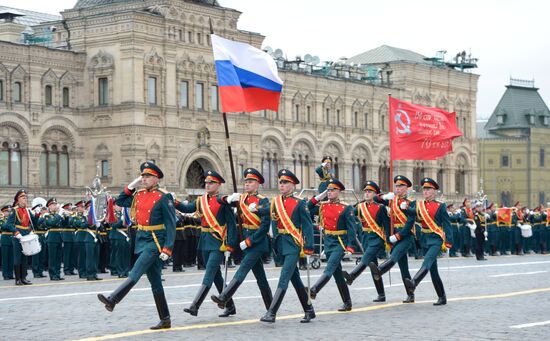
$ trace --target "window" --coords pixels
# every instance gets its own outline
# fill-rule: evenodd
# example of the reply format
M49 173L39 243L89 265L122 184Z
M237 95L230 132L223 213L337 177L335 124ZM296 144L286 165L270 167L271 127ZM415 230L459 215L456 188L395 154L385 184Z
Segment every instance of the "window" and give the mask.
M188 31L188 42L191 43L193 42L193 35L191 31Z
M534 125L535 123L535 116L533 115L528 115L528 120L530 125Z
M358 113L356 110L354 113L354 127L357 128L359 124L358 123Z
M465 192L465 173L464 169L459 168L456 172L455 177L455 185L456 193L459 194L464 194Z
M13 98L14 102L19 103L23 102L22 101L22 86L21 82L16 82L14 83L13 92Z
M366 112L364 115L364 128L367 129L368 127L368 115Z
M444 172L442 164L441 167L438 171L437 174L437 183L438 183L440 187L444 187L444 183L443 185L444 179Z
M13 143L3 142L0 148L0 185L4 186L9 185L21 185L21 176L22 178L21 169L21 152L18 143Z
M548 116L544 116L543 119L543 125L548 126L549 124L549 118Z
M195 109L202 110L203 110L204 106L203 98L203 94L204 84L200 83L196 83L195 88Z
M202 37L201 33L197 33L197 42L198 44L202 44Z
M384 115L382 115L381 118L380 127L382 131L386 131L386 120Z
M101 163L101 176L104 178L109 177L110 173L109 161L107 160L102 160Z
M218 86L216 85L212 85L211 90L211 101L212 111L219 111L219 97Z
M545 152L544 148L540 148L539 153L539 165L540 167L544 167L545 165Z
M262 110L260 113L261 117L263 118L267 118L267 110Z
M70 92L68 87L64 87L62 91L62 103L63 107L69 107L70 101Z
M155 77L149 77L148 80L147 84L147 88L148 104L151 105L156 105L157 103L157 78Z
M326 109L325 124L328 125L330 124L330 109Z
M489 165L493 165L493 161L494 163L493 159L488 159L488 163Z
M311 123L311 106L306 106L306 121L307 123Z
M52 86L50 85L46 85L45 88L45 105L50 106L52 105Z
M504 124L504 115L497 115L497 124L502 125L500 124Z
M541 191L540 193L539 191L539 204L544 205L546 200L545 196L545 192Z
M0 80L0 101L3 101L4 99L4 88L3 84L4 86L3 80Z
M341 113L339 109L337 109L336 112L336 126L340 126L341 124L341 117L340 113Z
M507 155L502 155L501 158L501 167L509 167L509 156Z
M383 162L379 167L379 184L381 191L382 191L386 192L391 190L390 174L390 170L387 161L383 161Z
M108 86L108 79L106 78L99 78L98 81L98 104L101 105L108 105L108 95L109 91Z
M180 81L180 107L188 107L188 82L186 81Z
M294 110L295 116L295 121L298 122L300 121L299 116L299 106L297 103L295 106L295 112Z
M52 145L50 149L47 145L42 145L42 152L40 160L40 181L42 186L65 187L69 185L69 158L67 146L63 146L59 149L57 145Z
M179 29L181 30L178 30L178 34L180 42L181 41L183 41L183 30Z

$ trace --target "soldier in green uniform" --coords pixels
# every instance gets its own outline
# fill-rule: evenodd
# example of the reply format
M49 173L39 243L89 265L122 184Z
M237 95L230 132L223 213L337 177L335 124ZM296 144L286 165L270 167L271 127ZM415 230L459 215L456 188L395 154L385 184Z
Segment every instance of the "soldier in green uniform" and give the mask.
M85 269L86 277L87 281L90 281L103 280L97 276L99 261L99 232L101 228L101 222L96 222L94 226L92 218L88 217L88 225L85 231L84 237L83 241L85 246ZM90 211L88 214L90 215Z
M0 219L0 231L1 229L0 245L2 256L2 274L4 280L10 280L14 279L13 248L13 232L10 232L7 226L7 219L10 213L11 207L10 205L6 205L1 208Z
M395 193L391 192L383 195L377 195L374 201L384 204L390 208L390 217L393 222L393 229L390 233L389 241L393 246L390 254L390 258L378 266L373 262L369 262L369 267L375 281L381 281L382 275L388 271L397 263L399 266L403 282L407 279L411 278L408 265L407 251L412 247L415 242L415 220L414 216L408 214L408 208L415 202L407 198L407 191L412 185L411 181L403 175L398 175L394 177ZM407 291L407 297L402 303L414 303L414 295Z
M40 246L41 244L41 251L37 254L32 256L32 269L34 278L41 278L46 277L43 273L47 264L46 253L46 247L45 234L47 231L47 227L39 220L37 224L34 229L34 233L38 235ZM32 210L38 218L43 214L47 214L47 208L39 204L33 207Z
M325 269L320 277L310 290L310 296L313 300L326 284L333 276L344 305L337 311L351 311L352 305L349 289L343 276L341 262L345 253L353 254L356 237L356 230L353 207L343 202L339 198L341 191L345 190L345 186L337 178L330 178L328 182L327 190L308 201L308 208L312 215L319 215L319 224L324 236L324 251L327 257L327 261ZM321 202L324 197L328 197L328 201Z
M269 251L268 236L271 218L269 212L270 204L268 198L259 194L258 193L259 186L264 183L264 179L261 173L257 170L253 168L247 168L243 173L244 181L245 194L240 195L238 201L240 216L242 223L244 239L240 242L239 246L244 252L244 257L241 261L240 266L238 270L231 281L219 296L212 295L211 299L221 307L225 306L245 279L249 271L252 270L257 282L266 309L269 309L272 301L272 293L264 269L262 259L263 254Z
M449 216L447 212L445 203L436 201L435 198L439 186L436 181L430 178L424 178L421 182L424 200L412 203L408 209L410 216L414 216L421 223L422 231L425 235L423 247L424 251L424 260L419 270L415 275L413 279L405 279L405 285L410 295L414 294L415 289L429 271L438 299L433 305L445 305L447 302L443 283L439 275L437 264L437 257L441 251L445 251L452 247L452 231Z
M332 157L328 156L323 156L321 165L316 168L315 171L318 175L320 179L320 183L318 189L319 193L321 193L325 191L328 185L329 178L330 179L334 177L334 171L332 167L333 163Z
M543 227L541 231L541 254L547 254L549 250L550 244L550 208L547 208L541 207L541 223Z
M460 226L462 223L462 218L459 210L454 211L454 204L450 203L452 204L447 205L447 212L449 216L451 222L451 226L453 237L453 241L455 241L451 250L450 251L450 257L459 257L460 250L458 247L459 243L457 241L460 235Z
M146 161L140 165L141 176L132 181L121 193L115 202L119 207L131 207L130 216L137 226L135 252L138 256L135 264L132 268L127 279L108 297L98 293L98 299L105 304L105 308L110 312L126 296L145 273L150 283L160 322L150 329L166 329L171 327L171 322L169 310L164 291L161 278L162 262L166 261L172 254L175 236L176 216L172 195L158 186L159 180L163 178L163 171L151 161ZM140 182L145 188L136 192L136 187Z
M87 233L86 231L88 227L88 220L85 211L85 207L89 207L90 202L86 202L82 200L75 204L76 208L76 214L70 218L70 225L76 229L75 236L75 241L78 251L78 270L79 278L87 278L86 271L86 250L84 241Z
M465 257L472 257L473 255L471 251L472 245L471 226L475 225L474 218L474 213L471 207L471 202L468 198L464 198L461 210L461 215L463 219L463 223L461 227L460 226L461 233L462 255Z
M232 208L231 203L239 199L239 194L235 193L229 196L223 196L219 195L219 189L225 181L222 176L215 171L209 170L204 173L206 194L189 203L176 201L176 210L185 213L194 213L202 217L202 223L201 234L198 248L202 253L206 268L201 287L189 308L183 310L193 316L196 316L213 283L220 294L224 290L224 279L220 269L220 265L224 259L224 254L228 258L226 253L233 252L238 243L238 233ZM225 310L219 317L225 317L236 314L236 309L233 300L229 298L225 305Z
M123 221L122 210L120 206L116 205L114 208L117 221L111 225L111 230L109 236L111 243L111 274L115 273L120 278L124 278L128 277L129 267L130 262L129 255L129 247L128 228Z
M278 285L271 304L267 312L259 321L266 322L275 322L277 312L282 302L290 281L295 289L305 314L304 318L300 322L305 323L310 322L316 315L298 271L297 264L300 257L313 254L313 225L310 214L307 209L305 201L298 198L293 195L296 185L300 183L297 177L289 169L283 169L278 172L280 194L272 200L270 214L272 220L273 240L274 250L282 263L282 267Z
M498 227L497 226L496 211L494 205L494 203L490 203L488 207L486 208L486 212L488 216L486 220L488 236L489 252L490 256L499 256L500 252L498 251L499 241Z
M481 261L487 260L484 256L484 248L485 240L488 236L487 227L487 220L490 219L490 215L484 212L483 205L482 201L475 202L474 211L474 219L476 226L475 232L476 250L475 252L476 256L476 260Z
M47 202L46 207L48 208L48 212L42 215L39 221L39 225L43 225L47 228L46 239L48 247L48 271L51 280L55 281L64 280L60 274L61 270L62 250L62 234L67 223L66 219L59 214L58 213L59 206L56 198L50 198Z
M22 252L22 247L20 243L21 237L27 235L32 232L33 227L38 223L38 219L32 214L27 206L27 196L26 191L22 189L17 192L14 198L13 208L9 215L6 223L5 224L7 232L11 232L13 235L12 243L13 247L14 271L15 275L15 285L30 285L32 283L26 279L26 273L27 257Z
M374 202L374 197L380 193L380 187L373 181L367 181L363 187L365 201L359 203L354 210L354 214L357 216L361 223L363 235L362 242L364 253L359 263L349 274L343 270L343 275L348 285L352 285L355 280L366 268L371 261L378 266L377 254L382 250L390 249L387 241L389 237L390 227L389 215L385 206ZM378 281L373 279L378 296L373 302L385 302L386 298L382 278Z
M61 235L63 244L63 271L65 276L69 276L76 275L74 265L74 257L76 257L75 234L75 228L70 224L73 204L69 202L64 204L61 208L63 209L62 214L66 223L64 227Z

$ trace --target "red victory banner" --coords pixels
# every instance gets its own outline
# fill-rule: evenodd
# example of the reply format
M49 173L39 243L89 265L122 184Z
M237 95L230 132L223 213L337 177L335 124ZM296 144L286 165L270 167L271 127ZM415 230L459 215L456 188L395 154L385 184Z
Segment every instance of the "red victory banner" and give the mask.
M390 134L390 160L434 160L444 156L452 151L452 140L463 135L456 125L456 114L448 112L438 108L427 107L406 102L391 97L389 98Z

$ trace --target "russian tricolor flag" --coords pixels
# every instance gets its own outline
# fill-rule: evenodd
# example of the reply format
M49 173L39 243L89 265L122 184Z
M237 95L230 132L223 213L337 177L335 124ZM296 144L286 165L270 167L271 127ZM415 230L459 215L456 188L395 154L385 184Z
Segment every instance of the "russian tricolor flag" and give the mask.
M222 38L212 33L211 38L213 47L222 111L227 112L251 112L265 109L269 110L278 111L279 101L283 83L278 75L277 66L272 57L263 51L244 43L237 42Z

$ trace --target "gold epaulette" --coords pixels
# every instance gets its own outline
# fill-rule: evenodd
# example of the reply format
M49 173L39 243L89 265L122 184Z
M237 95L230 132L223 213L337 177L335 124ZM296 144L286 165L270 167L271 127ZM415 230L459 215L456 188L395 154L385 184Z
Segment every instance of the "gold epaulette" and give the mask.
M157 188L158 191L164 194L168 194L169 192L164 188L159 188L161 187Z
M264 195L258 194L257 193L257 197L260 199L266 198Z

